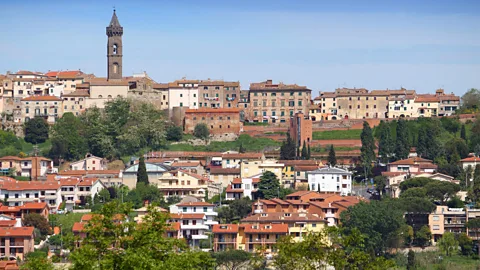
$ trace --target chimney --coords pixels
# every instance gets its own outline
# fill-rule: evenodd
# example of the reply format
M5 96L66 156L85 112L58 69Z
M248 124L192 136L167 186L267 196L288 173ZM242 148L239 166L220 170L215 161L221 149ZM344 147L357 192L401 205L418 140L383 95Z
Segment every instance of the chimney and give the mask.
M270 84L269 85L273 84L273 81L270 79L269 78L266 82L266 84Z

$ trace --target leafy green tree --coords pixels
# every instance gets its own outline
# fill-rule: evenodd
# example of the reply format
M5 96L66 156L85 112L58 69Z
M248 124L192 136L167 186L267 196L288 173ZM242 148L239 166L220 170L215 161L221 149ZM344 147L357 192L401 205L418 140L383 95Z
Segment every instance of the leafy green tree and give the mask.
M296 155L295 154L296 148L295 144L290 136L290 135L288 132L286 136L287 136L286 141L283 141L282 144L280 151L280 159L283 160L294 160Z
M473 241L466 233L462 233L457 236L458 244L459 245L461 250L461 254L465 256L469 256L472 255L473 251Z
M246 149L243 145L243 142L241 142L239 148L239 153L246 153Z
M388 163L393 155L394 155L394 148L395 148L393 140L391 134L390 125L381 120L379 125L377 129L378 129L378 141L379 147L378 152L380 159L383 163Z
M34 257L30 258L28 256L26 262L22 265L21 265L20 269L25 270L54 270L55 268L52 262L46 258L36 257Z
M464 123L461 128L460 137L462 139L466 142L467 142L466 129Z
M88 151L88 147L86 139L83 132L83 125L81 121L71 113L64 113L62 117L56 121L55 125L52 128L52 148L50 152L50 156L57 158L64 158L68 160L72 160L79 159L85 156L86 152Z
M206 140L208 138L209 134L210 133L206 124L204 123L200 123L196 125L194 129L194 136L198 138Z
M258 191L257 193L259 198L265 199L269 199L277 197L279 193L280 189L280 185L279 181L277 177L273 172L269 171L265 171L260 178L260 180L258 186Z
M128 270L139 269L171 269L175 270L186 269L213 269L215 262L208 253L190 250L184 240L165 237L168 227L167 223L168 215L155 210L152 206L148 207L148 212L140 224L126 218L132 209L126 204L121 204L117 201L112 201L102 208L99 215L94 216L90 222L85 226L86 236L82 241L81 247L73 251L70 256L73 265L70 269L124 269Z
M480 144L480 119L476 119L476 120L473 125L470 133L470 137L468 141L469 142L470 150L475 152L476 154ZM477 156L479 156L478 153Z
M55 246L56 247L61 246L62 242L61 235L55 234L57 235L53 235L49 237L48 242L51 246Z
M462 103L462 109L472 110L469 112L474 112L478 110L480 107L480 92L478 89L472 88L461 97Z
M308 159L308 152L305 140L303 143L303 146L301 152L301 158L305 160L306 159Z
M480 232L480 218L474 218L476 219L471 219L467 221L466 226L470 231L474 232L476 240L477 239L478 239ZM478 248L478 254L480 257L480 248Z
M362 165L366 170L369 175L371 173L372 163L375 159L375 141L374 139L372 130L369 125L368 122L364 121L361 136L360 135L362 144L360 158Z
M183 136L183 132L181 127L172 125L168 127L166 131L166 139L169 141L175 141L177 142L181 140Z
M380 195L384 194L386 190L386 185L387 187L388 179L384 176L381 175L374 177L374 182L376 190L378 191Z
M392 201L386 200L380 201L371 201L370 203L360 202L360 203L350 207L341 213L340 220L348 235L353 229L357 229L366 236L365 243L365 249L374 253L372 254L383 254L388 247L391 240L399 237L400 229L405 226L405 221L403 217L404 212L395 205Z
M455 118L443 117L439 119L444 129L453 134L455 134L460 130L462 125L459 121L459 120Z
M402 192L408 189L416 187L425 187L427 184L436 180L425 177L414 177L416 178L411 178L404 181L400 184L400 188Z
M227 250L225 251L220 251L212 253L212 255L216 262L216 266L222 269L234 270L238 270L242 269L248 265L251 258L252 254L246 251L242 250Z
M148 176L146 168L145 160L143 154L140 158L138 167L137 176L137 184L140 183L149 184Z
M413 187L401 192L400 194L400 198L427 198L426 192L427 192L425 188L423 187Z
M415 237L415 241L418 245L422 247L422 248L426 246L430 243L431 239L431 233L429 227L426 225L425 225L421 227L421 229L416 232Z
M310 145L308 145L307 154L307 160L310 160L311 158L311 150Z
M93 107L80 116L80 118L85 127L85 136L88 144L89 152L96 156L108 158L113 158L119 154L117 148L115 145L116 137L115 138L109 134L109 130L112 130L111 124L106 122L105 116L101 110L97 107ZM117 132L113 133L118 136ZM117 130L120 128L114 128Z
M442 205L445 205L445 202L449 199L454 197L459 190L460 192L460 186L454 183L442 181L435 180L425 185L425 188L428 196L433 200L439 201Z
M450 208L464 208L464 203L458 196L454 196L447 202L447 206Z
M415 268L415 252L411 249L410 249L407 256L407 270L414 270Z
M445 232L440 240L439 239L438 245L440 249L440 250L446 254L446 256L450 256L454 254L458 251L459 242L456 239L454 234L450 232Z
M48 125L44 119L40 117L36 117L25 123L25 141L34 144L41 143L45 142L48 138L48 135L49 129Z
M330 147L328 158L327 160L329 165L333 167L336 166L337 162L335 150L333 145L333 143Z
M396 129L396 142L395 155L395 159L399 160L401 159L405 159L408 157L410 149L409 136L409 130L408 128L405 120L402 119L397 122Z
M30 226L34 227L39 230L42 235L45 235L50 234L51 230L50 226L48 222L45 217L37 213L31 213L24 215L22 221L24 225L25 226Z

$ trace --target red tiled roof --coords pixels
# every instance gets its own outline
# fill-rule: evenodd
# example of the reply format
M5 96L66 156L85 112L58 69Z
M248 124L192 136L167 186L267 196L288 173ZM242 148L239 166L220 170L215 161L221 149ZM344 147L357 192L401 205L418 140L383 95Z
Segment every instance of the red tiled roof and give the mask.
M20 207L18 206L9 206L1 205L0 208L0 213L11 213L20 212Z
M242 189L232 189L232 186L230 185L228 185L225 192L228 193L243 193L244 190Z
M232 184L242 184L242 182L241 178L234 178L232 182Z
M61 171L57 174L62 175L66 175L66 176L70 175L74 176L91 175L96 175L115 174L120 174L120 170L63 170L65 171Z
M77 222L75 222L72 228L72 231L75 232L81 232L85 229L84 228L85 223Z
M39 96L33 95L35 96L30 96L22 99L22 101L61 101L63 100L55 96Z
M235 153L223 154L221 155L223 159L261 159L263 155L264 154L260 153L251 152L249 153Z
M180 229L180 223L178 222L170 222L172 223L168 223L167 226L166 231L172 232L173 231L179 231Z
M33 237L34 229L34 227L4 227L0 228L0 237L10 237L21 236L26 237L30 236Z
M50 181L46 182L42 181L19 181L14 183L12 182L5 182L1 184L0 183L0 188L3 189L11 191L32 190L56 190L60 188L60 184L56 181Z
M200 162L198 161L192 161L180 162L176 161L178 162L173 162L171 166L174 167L195 167L200 165ZM148 162L151 162L149 159Z
M308 204L310 203L299 200L284 200L290 204L295 205L310 205Z
M186 109L185 114L204 113L216 113L214 114L221 113L232 113L239 114L240 110L241 109L235 108L202 108L198 109Z
M14 227L16 223L16 220L0 220L0 227Z
M212 228L212 232L215 233L234 233L236 234L238 232L239 226L238 224L214 224Z
M288 233L288 224L244 224L246 225L244 228L245 233Z
M393 162L389 163L389 165L414 165L418 163L432 163L432 161L430 160L418 157L413 157L411 158L400 160Z
M297 165L304 166L311 166L320 164L322 162L319 160L278 160L278 163L281 163L285 165L286 166L293 166Z
M480 158L478 157L472 156L474 157L469 157L459 160L462 162L480 162Z
M328 208L334 209L338 207L332 206L332 203L325 202L321 202L311 201L310 204L321 208L324 209L330 209Z
M419 168L426 169L436 169L438 166L436 164L426 163L421 163L420 165L419 163Z
M213 182L213 181L209 179L198 174L192 173L188 171L184 170L178 170L181 172L195 178L199 180L202 180L208 182Z
M195 206L212 206L213 208L214 204L212 204L205 202L189 202L187 203L183 203L177 204L178 207L182 207Z
M185 219L203 219L205 215L206 214L200 213L183 213L179 214L170 214L171 219L178 219L180 220Z
M294 167L294 170L297 171L313 171L318 169L319 167L318 165L308 166L300 166L298 165Z
M67 94L63 94L62 97L87 97L91 95L89 93L88 90L78 90L78 89L73 92Z
M261 222L265 223L266 222L294 222L298 221L315 222L323 222L324 220L317 216L309 213L295 213L273 212L269 212L271 213L254 214L245 218L241 220L242 223Z
M240 175L240 168L225 168L211 167L210 170L210 174L231 174Z
M35 210L48 208L48 204L45 202L28 202L19 207L22 209L33 209Z
M81 222L84 222L89 221L97 214L84 214L81 218Z

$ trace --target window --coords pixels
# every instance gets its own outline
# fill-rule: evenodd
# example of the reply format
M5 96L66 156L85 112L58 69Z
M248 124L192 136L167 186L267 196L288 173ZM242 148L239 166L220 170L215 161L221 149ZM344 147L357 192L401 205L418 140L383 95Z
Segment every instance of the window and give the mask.
M193 97L196 97L196 94L193 94Z
M183 94L180 94L180 97L183 97Z
M439 225L433 225L433 230L439 230Z
M183 103L181 101L180 103L180 107L183 107Z
M360 109L360 105L357 105L357 108Z
M215 88L215 90L219 90L220 89L217 85Z
M283 111L281 111L281 116L285 116L285 112Z
M298 101L298 106L302 106L302 101Z
M298 92L298 96L302 96L302 92Z
M187 212L187 207L183 207L182 211L185 212Z
M439 216L434 215L433 217L433 221L439 221Z
M196 207L193 207L193 212L196 212Z
M207 212L207 207L203 207L203 212Z
M26 108L26 112L28 115L29 111L29 108Z

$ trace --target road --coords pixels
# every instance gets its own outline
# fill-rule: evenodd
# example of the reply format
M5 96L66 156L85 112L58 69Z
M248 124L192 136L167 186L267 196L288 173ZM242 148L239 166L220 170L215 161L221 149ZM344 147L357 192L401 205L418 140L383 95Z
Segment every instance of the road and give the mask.
M364 184L358 185L354 185L352 188L352 192L354 195L363 197L369 199L371 195L372 194L367 193L367 189L372 187L370 186L372 185L366 186Z

